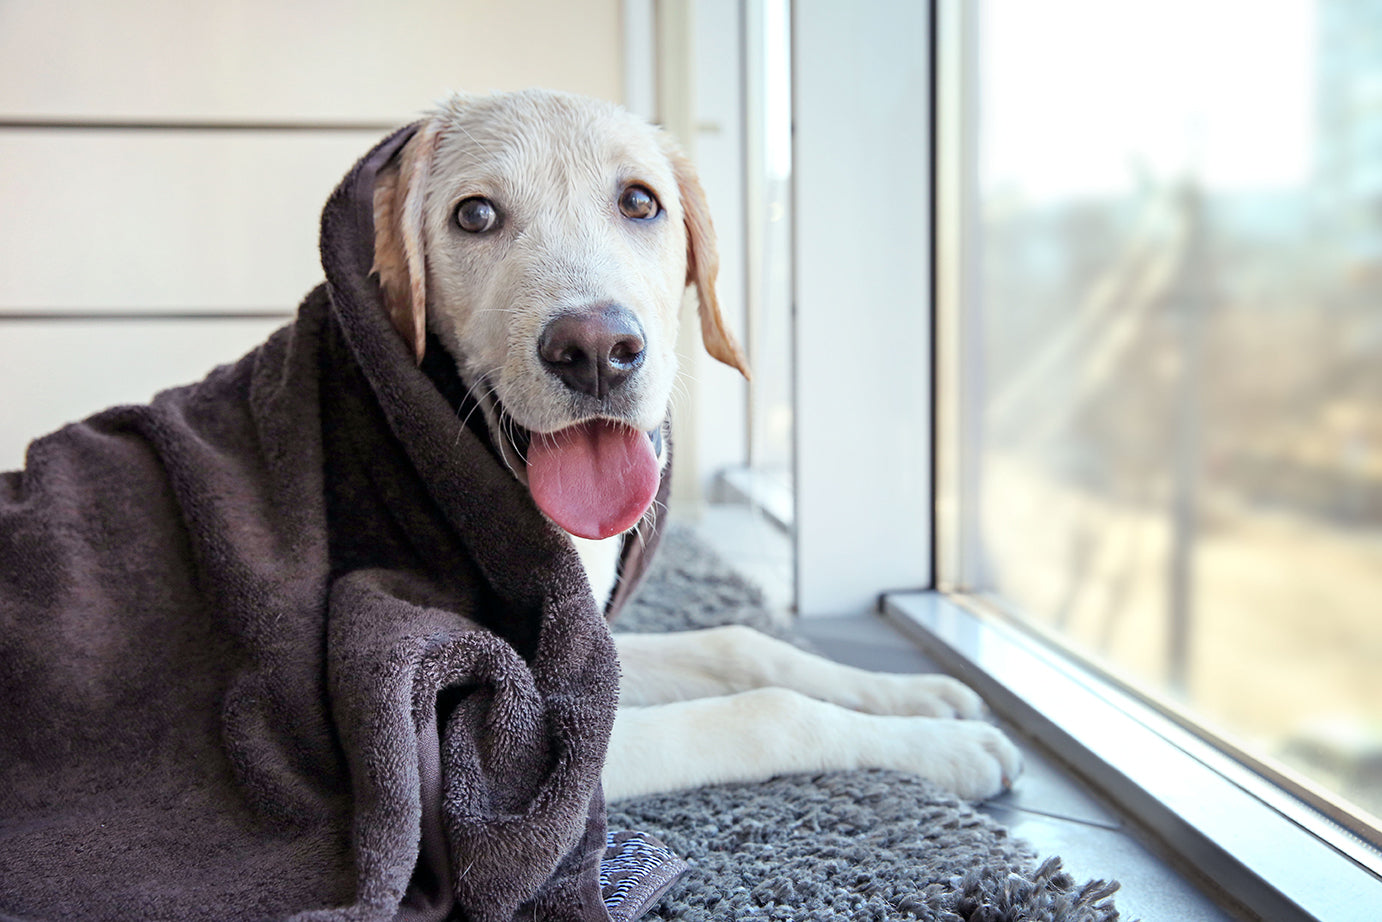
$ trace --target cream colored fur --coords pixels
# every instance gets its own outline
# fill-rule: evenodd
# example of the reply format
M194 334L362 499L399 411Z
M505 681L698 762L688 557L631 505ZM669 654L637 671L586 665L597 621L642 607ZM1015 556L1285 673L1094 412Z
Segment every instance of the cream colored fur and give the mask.
M526 483L522 457L511 443L501 407L513 423L537 434L555 431L598 413L645 431L662 425L676 376L677 313L687 285L697 288L704 345L714 357L748 374L742 353L724 324L713 292L718 260L706 200L691 166L665 135L611 104L559 94L531 91L517 94L452 97L434 111L375 190L376 268L392 323L419 362L430 329L454 356L514 474ZM882 675L844 667L741 627L664 635L620 635L621 702L603 778L609 799L720 782L758 780L789 772L874 767L914 771L971 798L996 794L1020 772L1018 752L996 729L979 720L983 705L970 689L946 677ZM535 344L545 325L559 313L615 303L633 312L645 332L646 359L616 400L594 411L543 367ZM609 596L615 576L619 538L600 541L574 539L599 604ZM455 226L456 206L473 195L496 203L503 222L493 233L469 234ZM656 221L631 221L618 211L618 194L631 181L650 188L665 211Z

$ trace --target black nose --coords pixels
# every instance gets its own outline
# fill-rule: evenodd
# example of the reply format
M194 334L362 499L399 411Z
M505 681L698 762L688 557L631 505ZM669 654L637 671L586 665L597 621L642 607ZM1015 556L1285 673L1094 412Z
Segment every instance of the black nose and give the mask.
M572 390L602 399L625 382L643 361L645 346L642 327L632 313L621 307L610 305L591 310L561 314L548 323L539 337L538 350L543 364Z

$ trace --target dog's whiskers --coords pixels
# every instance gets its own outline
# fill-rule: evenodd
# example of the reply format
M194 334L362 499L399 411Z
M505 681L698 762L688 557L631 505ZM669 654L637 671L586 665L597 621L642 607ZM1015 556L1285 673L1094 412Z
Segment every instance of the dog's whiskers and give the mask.
M519 446L515 429L517 425L513 419L506 414L502 414L500 424L500 434L508 443L512 447L514 456L520 460L526 462L526 454ZM517 474L507 452L501 452L505 463L512 474Z
M673 383L673 403L677 402L679 397L679 399L689 401L691 398L690 386L679 376Z
M489 150L485 145L480 143L469 131L463 124L456 123L456 126L470 141L481 153L488 154Z
M474 413L480 409L484 400L496 397L496 385L491 383L492 373L479 376L474 383L468 386L462 405L467 401L473 402L473 406L460 421L456 436L455 444L459 444L460 439ZM456 413L459 419L459 406ZM498 371L500 367L496 367L494 371Z

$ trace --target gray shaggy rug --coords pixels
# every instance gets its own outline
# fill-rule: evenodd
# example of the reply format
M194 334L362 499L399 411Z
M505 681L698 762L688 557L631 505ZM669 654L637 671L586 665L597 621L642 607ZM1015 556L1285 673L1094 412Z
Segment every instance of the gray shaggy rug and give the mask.
M690 868L645 918L686 920L781 920L785 922L860 922L864 920L932 920L936 922L1113 922L1120 918L1111 898L1118 884L1097 880L1078 886L1055 858L1039 863L1033 850L991 819L934 785L905 774L877 770L782 777L766 783L726 785L624 801L610 807L609 828L646 830L690 863ZM666 535L646 583L615 624L616 631L666 631L740 622L795 641L791 633L775 626L758 589L719 560L685 529L673 527Z

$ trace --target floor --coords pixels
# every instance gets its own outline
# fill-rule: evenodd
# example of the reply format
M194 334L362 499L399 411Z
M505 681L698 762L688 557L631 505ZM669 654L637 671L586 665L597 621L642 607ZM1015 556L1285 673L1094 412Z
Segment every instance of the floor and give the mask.
M983 804L980 809L1030 843L1041 856L1060 855L1068 872L1080 882L1095 878L1115 878L1123 885L1115 899L1123 918L1155 922L1215 922L1236 918L1218 907L1196 885L1147 848L1114 809L1083 788L1051 758L1011 727L1004 727L1024 753L1025 769L1014 790ZM790 548L784 535L765 518L741 506L708 506L693 524L696 532L739 570L762 586L769 603L786 619L790 618L791 580ZM848 664L881 671L936 671L934 665L903 636L875 615L803 619L793 624L822 654Z

